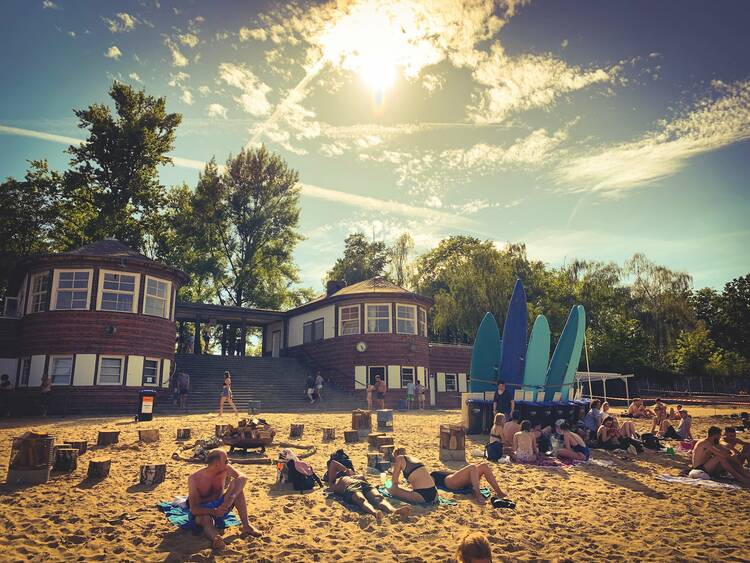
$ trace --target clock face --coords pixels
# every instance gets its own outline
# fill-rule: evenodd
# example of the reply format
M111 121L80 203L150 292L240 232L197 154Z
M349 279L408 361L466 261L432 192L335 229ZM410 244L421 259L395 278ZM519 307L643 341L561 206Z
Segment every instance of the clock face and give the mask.
M356 350L359 352L363 352L367 350L367 345L365 342L361 341L356 344Z

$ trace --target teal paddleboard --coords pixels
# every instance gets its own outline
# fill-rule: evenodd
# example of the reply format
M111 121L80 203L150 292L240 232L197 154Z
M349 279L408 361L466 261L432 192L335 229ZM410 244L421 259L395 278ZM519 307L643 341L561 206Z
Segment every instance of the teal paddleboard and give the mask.
M551 340L550 328L547 320L544 315L538 315L533 325L526 354L523 378L523 387L524 391L531 391L535 393L532 400L536 400L536 391L543 391L549 364L549 359Z
M577 306L574 306L570 312L562 333L555 348L547 373L545 385L546 389L545 394L545 401L553 401L556 392L560 392L575 350L579 331L579 311ZM581 334L581 343L583 337Z
M569 391L574 382L576 372L579 365L583 347L585 334L586 322L585 311L583 305L578 305L578 329L576 334L576 338L574 346L571 352L570 362L567 368L561 389L562 399L567 401Z
M476 392L495 391L497 375L500 363L500 335L497 323L493 315L488 311L481 322L476 335L472 351L469 382L469 392Z

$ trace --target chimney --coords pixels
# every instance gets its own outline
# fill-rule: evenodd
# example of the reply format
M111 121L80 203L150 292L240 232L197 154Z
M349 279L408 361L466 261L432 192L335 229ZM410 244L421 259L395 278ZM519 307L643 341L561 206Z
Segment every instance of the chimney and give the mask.
M342 280L329 280L326 284L326 295L327 297L332 295L345 287L346 287L346 282Z

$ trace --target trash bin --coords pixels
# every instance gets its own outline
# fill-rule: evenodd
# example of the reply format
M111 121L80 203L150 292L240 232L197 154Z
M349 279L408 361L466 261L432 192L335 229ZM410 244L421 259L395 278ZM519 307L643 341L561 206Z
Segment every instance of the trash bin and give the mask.
M260 412L261 408L261 401L257 400L250 400L248 404L248 413L251 414L256 414Z
M469 426L466 433L470 435L475 434L483 434L484 416L485 409L483 404L486 401L469 399L467 401L469 417Z
M153 411L155 404L157 395L156 391L145 389L139 392L138 403L138 412L135 417L136 421L150 421L153 417Z
M483 406L483 425L484 433L489 434L494 424L494 413L493 409L494 405L492 401L486 401L485 399Z

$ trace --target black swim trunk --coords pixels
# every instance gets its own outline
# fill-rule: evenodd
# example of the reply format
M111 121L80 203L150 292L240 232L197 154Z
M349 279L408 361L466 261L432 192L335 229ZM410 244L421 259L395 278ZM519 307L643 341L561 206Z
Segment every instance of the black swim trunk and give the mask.
M435 471L430 473L431 476L436 484L436 487L441 488L446 490L450 490L445 483L445 478L451 473L442 471Z
M373 502L373 499L378 499L379 495L375 494L375 490L374 486L364 481L355 481L350 483L342 493L342 497L344 501L350 504L355 504L353 501L353 496L357 493L362 493L369 502Z
M377 397L379 400L383 400L385 396L385 393L381 392L378 392L377 395Z
M414 492L418 493L423 498L425 503L433 503L436 498L438 494L437 488L433 486L433 487L418 489L414 489Z

